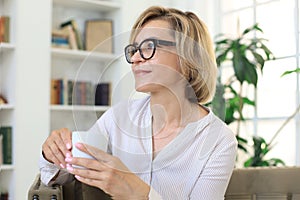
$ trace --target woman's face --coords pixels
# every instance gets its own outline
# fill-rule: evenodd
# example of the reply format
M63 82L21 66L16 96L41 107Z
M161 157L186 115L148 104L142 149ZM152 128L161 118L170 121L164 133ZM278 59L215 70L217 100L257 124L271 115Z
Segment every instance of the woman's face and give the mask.
M135 79L135 87L137 91L142 92L151 92L151 93L160 91L163 89L171 89L175 87L183 77L180 72L179 60L176 51L176 45L166 45L162 42L163 43L157 45L153 57L147 60L143 59L138 50L132 57L132 69ZM172 31L168 22L163 20L153 20L146 23L142 28L135 39L134 44L138 47L145 39L154 39L167 41L171 42L175 42L174 35Z

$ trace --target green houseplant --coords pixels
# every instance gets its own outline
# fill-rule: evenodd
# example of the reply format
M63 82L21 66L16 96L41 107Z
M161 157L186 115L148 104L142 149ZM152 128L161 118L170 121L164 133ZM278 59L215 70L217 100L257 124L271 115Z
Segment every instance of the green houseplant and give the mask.
M219 68L226 63L231 65L234 73L225 83L221 83L221 77L219 77L217 87L216 96L212 102L213 110L228 124L235 122L237 123L236 135L238 142L238 148L249 155L249 159L244 162L244 167L253 166L276 166L280 164L284 164L283 160L276 158L268 159L264 158L273 146L271 143L267 143L262 137L253 136L252 141L253 145L251 146L252 152L249 152L249 148L248 141L244 138L240 137L239 133L240 131L240 125L245 119L243 113L245 105L255 107L255 101L251 99L245 94L243 90L248 87L252 87L256 90L258 79L258 73L262 73L266 61L273 59L275 59L273 54L265 44L266 40L267 39L255 37L255 33L259 32L264 33L257 23L252 26L244 30L241 35L235 38L231 38L227 37L223 34L217 35L215 43L216 47L215 51L217 56L216 61ZM225 93L230 97L224 98ZM248 36L254 33L253 37Z

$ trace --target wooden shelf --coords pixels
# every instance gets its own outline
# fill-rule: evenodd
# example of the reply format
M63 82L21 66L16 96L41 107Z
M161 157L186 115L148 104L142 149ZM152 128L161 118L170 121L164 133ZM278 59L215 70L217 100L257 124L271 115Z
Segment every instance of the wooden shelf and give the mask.
M57 5L59 5L81 9L98 10L102 12L110 12L121 8L120 4L116 2L106 0L53 0L53 3Z
M112 61L115 59L117 59L117 56L113 54L101 53L87 51L77 50L62 49L56 48L52 48L51 52L53 57L68 59L77 60L98 61L107 62Z
M50 109L53 111L94 111L103 112L107 111L110 107L111 106L97 106L81 105L73 105L75 106L69 105L50 105Z

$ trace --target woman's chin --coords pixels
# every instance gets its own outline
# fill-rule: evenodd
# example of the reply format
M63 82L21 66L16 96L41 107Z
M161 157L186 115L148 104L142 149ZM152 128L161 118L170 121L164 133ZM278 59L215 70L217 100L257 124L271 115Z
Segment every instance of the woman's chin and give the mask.
M152 91L153 90L153 86L150 85L152 84L144 84L142 85L136 85L135 88L136 91L139 92L147 93Z

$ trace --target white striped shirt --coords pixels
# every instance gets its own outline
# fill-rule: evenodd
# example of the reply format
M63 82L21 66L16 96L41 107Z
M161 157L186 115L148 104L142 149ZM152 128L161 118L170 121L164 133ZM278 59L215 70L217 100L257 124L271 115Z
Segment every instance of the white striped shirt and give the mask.
M109 139L108 152L117 157L134 173L151 186L149 199L180 200L188 199L197 200L219 200L224 199L224 195L234 166L237 150L237 142L235 136L229 128L210 111L208 115L196 122L190 123L182 130L180 134L161 150L153 160L152 139L152 116L150 108L150 97L145 98L121 103L115 106L106 112L101 117L89 131L106 133ZM49 184L49 182L58 170L54 165L41 158L40 165L42 180L45 184ZM59 178L55 181L62 183L67 180L64 178ZM64 177L65 173L60 173Z

